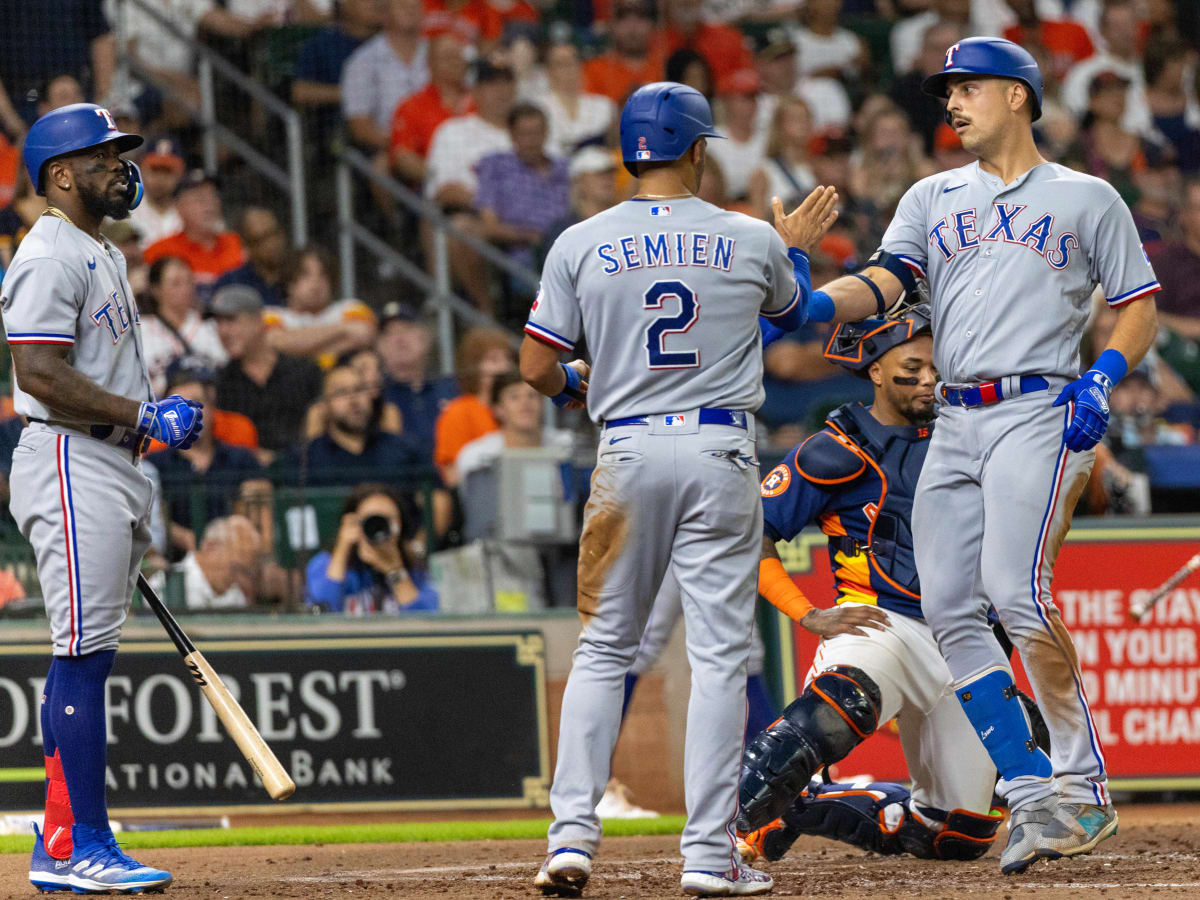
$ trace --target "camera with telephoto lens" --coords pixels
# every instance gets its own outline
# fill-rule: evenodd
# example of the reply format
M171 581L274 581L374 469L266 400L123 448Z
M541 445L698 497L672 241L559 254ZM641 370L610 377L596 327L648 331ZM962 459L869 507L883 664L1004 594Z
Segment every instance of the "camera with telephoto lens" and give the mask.
M389 519L385 516L376 514L363 518L360 526L363 534L368 541L373 544L380 544L388 542L394 536L392 525Z

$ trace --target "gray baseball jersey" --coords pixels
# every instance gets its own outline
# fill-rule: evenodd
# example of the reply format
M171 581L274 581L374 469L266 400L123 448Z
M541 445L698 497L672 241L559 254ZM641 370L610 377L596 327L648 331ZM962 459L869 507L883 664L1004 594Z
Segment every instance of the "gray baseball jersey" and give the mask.
M526 333L567 352L585 337L593 360L587 402L592 419L607 423L600 442L580 543L578 606L584 625L565 692L551 805L556 820L549 830L549 849L575 848L594 854L602 835L595 808L604 791L620 723L625 675L633 664L655 598L666 578L677 584L693 678L684 761L688 821L680 841L686 869L727 872L739 864L733 831L762 526L753 413L763 400L761 346L756 317L788 312L800 295L783 242L767 224L690 198L625 202L567 230L551 249Z
M1094 287L1101 285L1111 306L1126 304L1160 289L1127 208L1108 183L1053 163L1040 164L1008 184L975 164L922 179L904 195L882 245L928 279L933 311L934 361L945 382L975 383L1022 375L1043 376L1050 387L975 408L942 406L915 496L912 526L922 589L922 610L958 689L992 669L1009 667L986 622L987 604L993 604L1020 655L1051 734L1053 780L1025 773L999 782L997 789L1013 810L1055 794L1065 803L1107 804L1106 761L1085 694L1077 655L1049 591L1055 562L1094 459L1094 452L1072 453L1063 442L1074 405L1052 406L1062 387L1079 376L1079 346Z
M1078 348L1094 288L1101 284L1111 306L1119 306L1160 289L1126 206L1109 183L1050 162L1037 166L1008 185L975 163L919 180L902 198L881 245L907 262L920 276L928 276L935 339L934 363L945 382L979 382L1011 375L1055 375L1074 380L1079 374Z
M10 344L52 344L70 347L66 358L73 367L107 391L144 402L154 399L141 348L139 314L126 277L126 261L118 249L104 238L101 244L81 230L57 217L47 215L39 218L20 245L3 282L0 299L7 338ZM14 378L14 405L17 412L34 418L64 422L68 419L21 390Z
M543 269L541 286L525 332L567 352L573 350L582 332L586 336L593 363L589 386L588 414L596 421L703 407L756 411L763 401L762 358L756 315L781 315L800 299L784 242L766 222L723 210L695 197L665 201L629 200L568 229L554 242Z
M33 546L56 655L80 655L116 647L141 561L148 546L152 488L136 456L137 437L131 430L72 419L23 391L14 379L15 410L34 420L23 432L13 457L10 509L24 536ZM67 363L106 390L139 401L154 400L141 350L138 312L126 276L125 259L113 244L95 240L75 226L54 216L40 217L19 247L0 292L8 343L68 346Z

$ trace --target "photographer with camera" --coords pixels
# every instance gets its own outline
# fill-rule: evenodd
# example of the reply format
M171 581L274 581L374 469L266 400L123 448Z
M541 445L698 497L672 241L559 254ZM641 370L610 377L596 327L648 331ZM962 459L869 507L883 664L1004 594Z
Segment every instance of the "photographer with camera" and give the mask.
M384 484L367 483L359 485L349 494L342 509L341 522L332 552L323 551L310 561L306 575L306 603L317 610L358 615L374 612L399 613L421 611L438 611L438 596L435 586L424 571L415 567L413 556L407 545L416 532L416 520L410 501L392 487Z

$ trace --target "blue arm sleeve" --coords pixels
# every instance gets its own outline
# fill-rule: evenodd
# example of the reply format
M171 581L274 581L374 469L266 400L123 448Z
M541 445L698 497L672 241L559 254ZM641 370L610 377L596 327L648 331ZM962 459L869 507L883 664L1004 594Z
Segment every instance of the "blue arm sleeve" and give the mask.
M790 332L799 328L807 321L812 292L808 254L796 248L789 248L788 256L792 263L798 294L797 301L780 314L770 316L771 323L784 331Z
M344 609L345 581L334 581L328 577L327 571L331 558L331 553L323 552L313 558L307 566L306 575L306 604L310 605L323 604L327 605L330 611L338 612Z

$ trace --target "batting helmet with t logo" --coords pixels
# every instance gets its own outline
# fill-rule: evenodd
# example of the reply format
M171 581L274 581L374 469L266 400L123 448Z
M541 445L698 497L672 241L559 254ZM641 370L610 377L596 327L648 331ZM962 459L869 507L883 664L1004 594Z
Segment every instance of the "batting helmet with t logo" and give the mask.
M951 45L945 53L943 70L928 77L922 82L922 92L943 99L947 97L947 82L952 76L974 74L1014 79L1023 82L1033 94L1033 122L1040 118L1043 92L1043 78L1035 59L1026 49L1008 40L990 37L972 37Z
M107 109L91 103L78 103L59 108L40 117L30 129L26 137L23 153L24 162L35 191L40 195L46 193L43 179L45 164L55 158L112 142L116 143L118 152L125 152L141 145L144 139L139 135L121 132ZM142 189L140 174L133 163L124 160L128 176L130 209L134 208L141 199Z
M674 82L656 82L645 85L634 92L625 103L620 122L620 143L625 167L636 177L636 162L671 161L681 158L699 137L724 137L715 130L711 109L705 97L694 88Z

